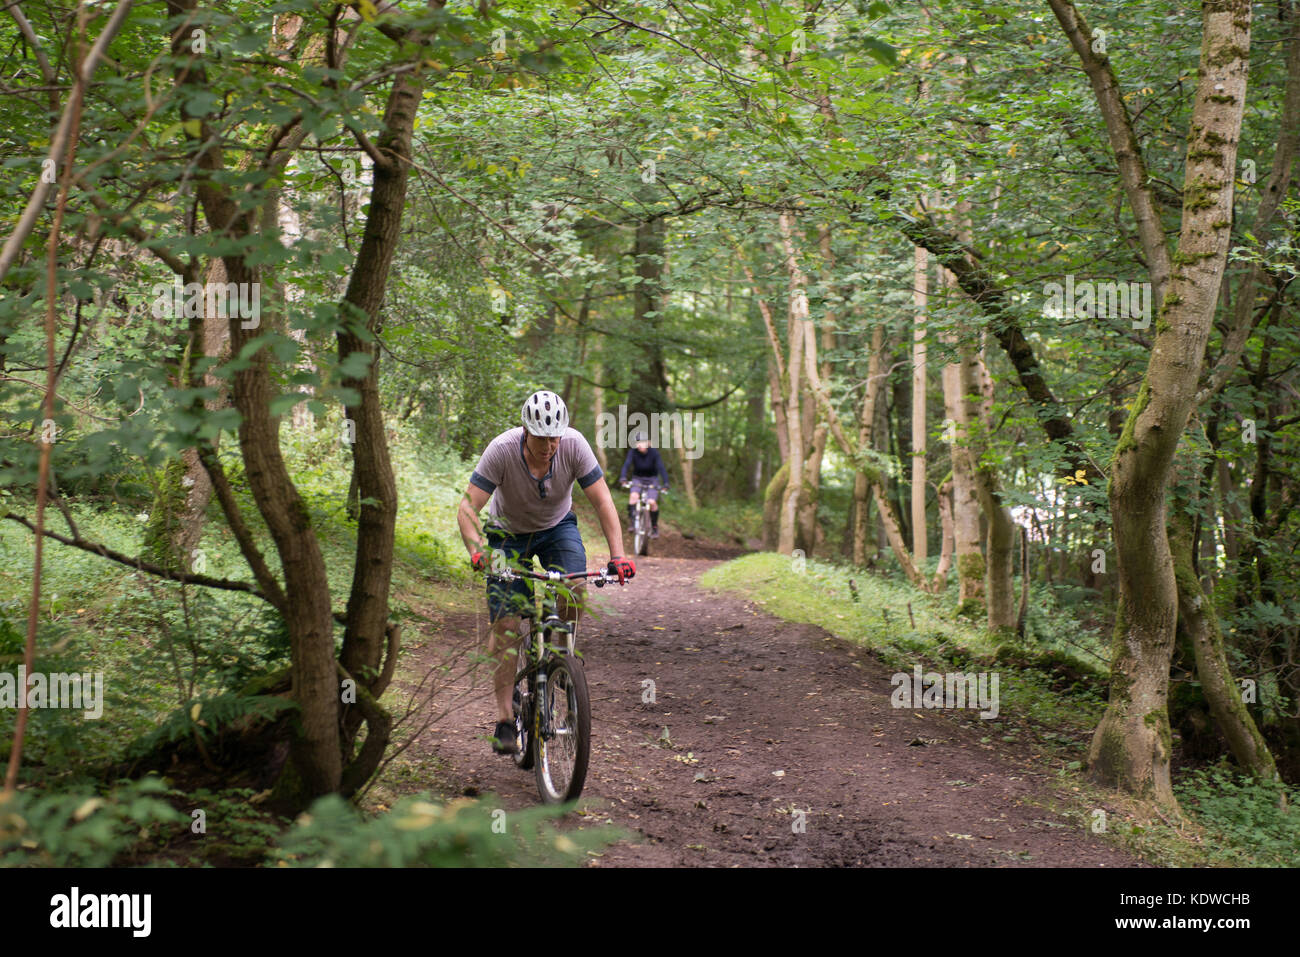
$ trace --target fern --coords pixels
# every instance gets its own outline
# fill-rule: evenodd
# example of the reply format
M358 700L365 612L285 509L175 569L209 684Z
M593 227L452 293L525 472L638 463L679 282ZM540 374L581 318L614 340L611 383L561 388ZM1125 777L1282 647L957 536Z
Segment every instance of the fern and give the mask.
M282 839L271 855L281 866L314 867L488 867L515 865L575 865L585 860L586 852L626 836L610 828L557 833L547 822L565 812L564 808L535 807L509 813L485 800L458 799L444 805L432 803L426 794L403 798L388 812L368 818L336 794L319 798Z
M105 867L149 836L152 829L180 831L190 820L157 796L167 793L167 786L158 778L149 777L135 782L126 782L102 796L91 793L44 793L26 790L0 795L0 866Z
M275 695L242 695L235 693L224 693L210 697L194 699L182 707L171 712L155 730L135 741L130 750L133 756L140 756L156 749L191 739L196 728L205 740L210 740L222 729L238 720L249 717L264 720L272 720L283 711L297 707L294 702Z

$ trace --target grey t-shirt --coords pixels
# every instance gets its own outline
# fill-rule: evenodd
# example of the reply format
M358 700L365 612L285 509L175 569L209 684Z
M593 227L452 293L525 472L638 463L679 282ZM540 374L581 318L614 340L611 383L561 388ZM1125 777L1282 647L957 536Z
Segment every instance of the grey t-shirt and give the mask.
M552 528L567 515L572 505L572 486L575 481L584 489L602 477L603 473L588 442L579 431L569 427L561 439L546 476L540 480L531 475L524 458L524 428L519 426L500 434L485 449L470 478L470 483L491 494L489 513L494 522L513 534L524 534Z

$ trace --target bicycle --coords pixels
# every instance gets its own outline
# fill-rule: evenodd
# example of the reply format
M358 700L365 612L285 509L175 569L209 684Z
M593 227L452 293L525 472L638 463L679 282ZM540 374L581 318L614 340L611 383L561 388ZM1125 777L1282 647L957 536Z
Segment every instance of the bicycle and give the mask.
M582 664L575 651L575 623L559 618L556 583L591 579L597 588L620 580L604 570L569 574L553 571L540 573L506 568L490 574L504 582L525 578L546 583L542 590L540 616L535 602L519 614L524 624L519 640L521 665L516 675L513 704L518 750L512 759L521 770L534 770L540 796L545 804L559 804L578 799L585 783L590 754L590 698Z
M644 490L659 490L661 496L666 496L668 493L666 488L656 485L648 485L644 484L640 486L642 490L635 508L633 525L631 529L633 536L633 553L638 556L647 556L651 537L652 521L648 502ZM631 487L631 483L624 483L625 488Z

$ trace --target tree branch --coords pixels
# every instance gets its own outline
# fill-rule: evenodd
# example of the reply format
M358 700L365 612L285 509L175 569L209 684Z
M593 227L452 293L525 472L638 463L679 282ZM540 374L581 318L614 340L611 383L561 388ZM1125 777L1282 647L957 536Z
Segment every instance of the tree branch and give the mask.
M21 9L17 0L13 0L7 8L16 22L28 45L32 50L48 88L50 113L58 113L59 105L57 83L57 74L52 67L34 30Z
M198 456L209 476L223 513L243 555L261 588L263 597L283 614L287 613L287 601L280 584L268 567L245 521L214 447L210 442L200 442L197 446Z
M95 542L91 542L79 536L71 537L46 529L42 531L43 536L100 556L142 572L169 580L225 590L244 592L269 601L267 596L250 583L224 579L167 569L138 557L132 557ZM37 529L34 523L24 516L7 511L2 517L22 525L35 533Z
M1288 40L1287 77L1282 110L1279 119L1279 133L1271 171L1257 210L1252 232L1262 246L1268 239L1279 203L1288 191L1297 155L1300 150L1300 12L1292 13L1292 25ZM1198 392L1196 402L1200 405L1223 389L1239 364L1247 341L1262 315L1272 304L1273 299L1257 312L1254 308L1255 292L1265 273L1264 264L1256 262L1237 291L1231 322L1223 340L1222 351L1212 373Z
M40 176L21 217L0 251L0 281L2 281L17 258L20 249L34 228L52 184L46 176ZM79 97L78 91L87 88L95 68L107 47L120 28L134 0L121 0L81 65L79 72L80 82L74 89L73 98ZM76 104L70 102L63 114L52 138L47 159L57 164L62 158L71 130Z
M1070 0L1047 0L1076 52L1089 79L1106 126L1119 170L1119 177L1134 215L1145 257L1149 265L1155 303L1162 304L1165 288L1171 273L1170 254L1148 174L1127 107L1108 59L1093 49L1092 33L1084 19Z

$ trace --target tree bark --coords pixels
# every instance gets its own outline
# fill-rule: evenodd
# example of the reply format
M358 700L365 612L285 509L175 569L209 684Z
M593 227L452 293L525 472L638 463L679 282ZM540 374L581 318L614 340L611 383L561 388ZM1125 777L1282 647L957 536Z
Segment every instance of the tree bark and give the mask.
M913 288L914 319L912 356L911 475L911 509L913 557L918 567L924 568L928 558L926 509L927 389L926 313L928 301L928 254L922 247L914 247Z
M803 410L802 406L804 354L808 338L805 326L810 322L805 277L797 261L793 244L794 215L784 210L777 218L789 281L787 325L788 356L783 393L786 405L786 420L789 439L789 472L781 506L778 550L783 554L791 554L797 545L799 504L804 492L806 454Z
M873 448L873 436L877 411L877 401L881 392L884 376L881 372L884 348L884 327L879 323L873 326L864 395L860 412L857 448L865 454ZM853 563L859 566L866 564L868 553L868 539L870 534L868 496L872 491L872 484L864 471L858 469L855 475L854 500Z
M958 349L958 361L943 366L942 377L946 415L949 422L949 438L952 473L954 543L958 573L958 614L980 619L986 615L985 588L985 563L980 518L980 498L977 480L977 466L972 446L981 423L975 389L975 364L978 360L975 349L969 342L958 342L955 332L947 337L949 343ZM946 269L941 272L949 287L955 289L956 281Z
M950 478L937 488L937 503L941 527L941 552L932 581L932 590L937 593L946 589L948 574L952 565L954 550L955 531L952 505L951 500L952 482Z
M1177 257L1168 257L1160 224L1142 225L1143 211L1153 205L1150 185L1131 158L1120 154L1121 181L1137 214L1153 284L1159 290L1155 340L1145 377L1112 459L1109 488L1119 588L1109 705L1093 737L1088 766L1093 779L1178 809L1170 781L1171 736L1167 707L1169 673L1178 614L1177 582L1166 527L1166 490L1175 451L1196 402L1196 380L1201 368L1228 252L1237 148L1245 100L1252 12L1249 0L1205 2L1200 69L1190 124L1181 229ZM1067 0L1049 0L1091 79L1115 149L1130 149L1131 124L1122 98L1109 92L1115 81L1107 65L1091 53L1088 29Z
M628 415L639 412L648 417L667 410L667 375L663 353L662 338L658 332L661 323L660 308L664 294L663 283L666 264L665 219L658 217L637 224L633 252L636 274L640 280L633 288L633 320L632 333L638 352L632 364L632 377L628 398Z
M289 632L293 697L298 705L298 733L291 748L304 797L309 798L335 790L340 783L342 768L338 732L339 695L334 655L333 622L326 569L305 504L296 490L281 454L278 440L279 418L270 414L270 403L277 393L270 375L268 350L258 349L250 358L247 366L233 373L232 402L242 416L238 434L247 482L280 556L285 581L286 623ZM219 141L205 117L193 116L182 106L182 121L198 120L198 136L190 135L190 143L196 154L196 192L212 232L241 241L253 233L256 210L241 209L218 180L225 167ZM260 283L259 273L239 253L223 256L228 280L234 283ZM231 350L237 353L257 337L256 329L246 329L238 316L229 319ZM193 59L178 72L177 86L206 87L202 66ZM188 41L179 25L172 39L172 54L183 58ZM169 0L169 12L175 17L194 9L194 0Z
M1178 600L1178 626L1182 637L1192 648L1197 675L1213 716L1239 765L1257 779L1276 779L1278 774L1275 762L1263 737L1246 707L1240 688L1232 677L1217 616L1195 573L1193 558L1193 503L1172 513L1169 523L1168 540L1174 568Z

